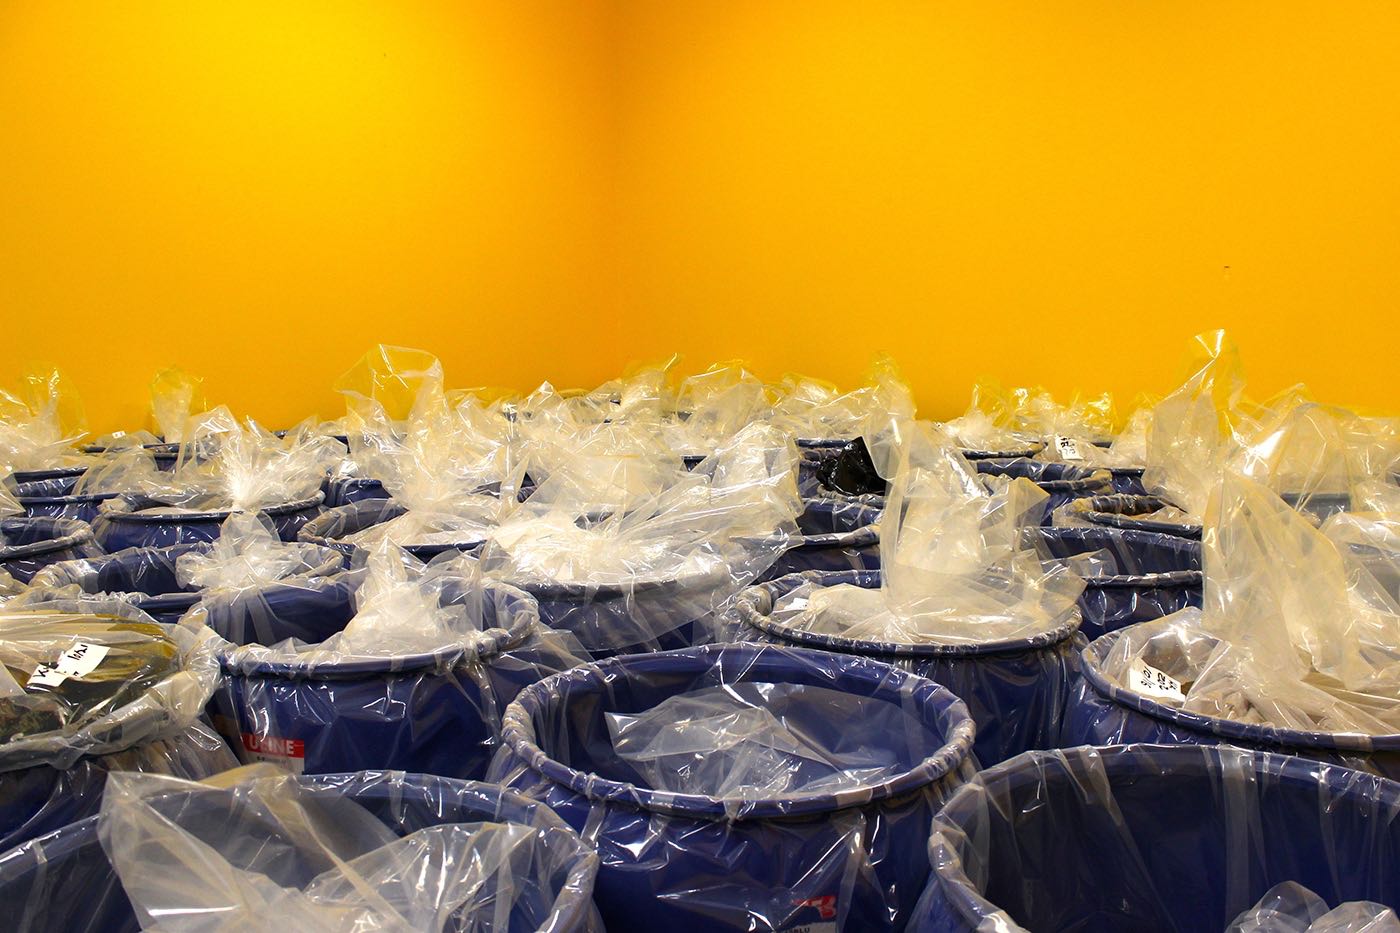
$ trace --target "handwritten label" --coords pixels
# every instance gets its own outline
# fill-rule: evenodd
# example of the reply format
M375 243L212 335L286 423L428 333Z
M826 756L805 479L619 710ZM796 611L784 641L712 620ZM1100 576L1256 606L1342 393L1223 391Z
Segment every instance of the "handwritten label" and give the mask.
M1129 673L1130 685L1134 691L1147 696L1183 701L1185 697L1181 687L1181 683L1164 672L1148 664L1139 658L1132 666Z
M108 646L83 642L78 642L61 654L53 664L39 664L28 680L28 686L57 687L69 678L81 679L97 668L110 650Z
M1061 459L1065 461L1081 461L1085 459L1079 444L1074 438L1058 435L1054 436L1054 443Z

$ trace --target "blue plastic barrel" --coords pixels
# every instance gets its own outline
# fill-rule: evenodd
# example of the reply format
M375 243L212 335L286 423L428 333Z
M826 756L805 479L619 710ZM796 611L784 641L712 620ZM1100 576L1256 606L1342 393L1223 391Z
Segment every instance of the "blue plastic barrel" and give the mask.
M506 581L529 593L538 602L541 621L548 627L574 635L594 659L624 654L681 649L694 644L699 634L712 624L720 597L733 585L728 568L717 563L682 574L640 571L624 582L591 581L584 583L550 581L512 576Z
M327 510L306 523L298 533L299 540L336 549L347 555L355 553L356 545L344 539L406 514L408 509L390 498L367 498ZM479 550L486 540L485 534L465 536L460 542L427 544L407 542L399 545L418 560L426 562L441 554L449 552L470 553Z
M878 522L882 514L882 509L855 498L833 495L804 499L804 509L797 519L799 533L791 547L777 558L773 566L760 577L760 582L796 573L808 571L866 570L879 569L880 562Z
M1066 707L1062 741L1065 746L1082 744L1105 745L1138 742L1199 745L1230 745L1294 755L1363 770L1393 778L1400 778L1400 734L1372 735L1307 731L1238 722L1177 709L1129 690L1105 676L1101 665L1124 632L1111 632L1094 640L1081 651L1079 670Z
M87 471L87 466L75 466L46 469L14 471L4 482L14 493L23 488L29 490L32 495L65 495L71 492L78 479Z
M134 497L124 497L130 506L129 510L104 509L92 523L97 540L109 552L135 547L162 547L193 542L211 542L219 537L223 522L232 514L232 510L194 510L172 509L159 503ZM319 491L308 498L261 509L260 514L267 516L282 541L295 541L302 526L322 512L323 493Z
M933 873L908 929L913 933L967 933L981 931L1184 933L1223 930L1276 884L1293 880L1313 890L1331 905L1365 899L1400 908L1400 783L1339 767L1242 749L1129 745L1030 753L983 772L954 795L934 821L929 850Z
M239 649L245 644L274 645L290 637L315 645L344 628L355 613L354 595L364 577L360 571L337 576L283 582L227 600L206 600L207 625L230 643L219 654L225 678L214 697L215 722L245 761L271 760L299 773L394 769L473 779L482 777L498 744L501 715L509 702L526 685L578 661L559 650L557 638L539 628L537 605L526 593L497 583L486 586L481 633L472 642L422 654L328 660ZM461 589L444 597L449 605L474 595Z
M1073 500L1112 492L1112 476L1107 470L1090 468L1059 462L1048 462L1019 458L1009 459L985 459L973 461L973 465L979 474L993 476L1029 479L1050 496L1045 505L1044 521L1048 523L1054 510Z
M238 765L224 740L205 723L197 722L177 734L107 755L82 757L71 768L61 769L45 764L0 771L0 849L7 849L96 813L109 770L136 770L199 780ZM4 749L0 745L0 763L4 762Z
M1000 449L958 448L964 458L971 461L980 460L993 460L1031 458L1042 451L1045 446L1044 442L1038 441L1027 441L1023 446L1009 447Z
M325 504L327 508L334 508L369 499L386 499L391 497L380 480L361 477L328 480L326 487L326 495Z
M1042 552L1057 559L1098 552L1112 563L1100 573L1086 578L1086 587L1079 600L1083 621L1080 629L1088 639L1137 623L1156 619L1190 607L1200 607L1203 597L1202 555L1200 541L1143 531L1129 531L1108 527L1045 526L1028 530L1040 543Z
M1147 491L1144 481L1145 467L1108 467L1112 480L1112 489L1114 493L1125 495L1146 495Z
M115 594L160 622L173 623L200 601L201 591L181 586L177 573L177 562L182 555L207 553L213 545L206 542L195 542L162 548L136 548L55 566L51 572L56 577L47 581L55 586L76 585L84 592L92 595ZM315 576L323 576L344 569L345 556L331 548L322 548L317 556L320 564L309 573Z
M504 744L490 775L545 802L597 847L601 861L595 897L609 929L682 931L832 929L901 930L927 876L927 866L913 854L925 839L931 814L972 772L971 749L975 729L962 702L934 682L868 659L817 651L750 645L711 645L678 651L620 657L570 670L525 689L506 713ZM789 691L776 714L830 748L843 746L852 759L877 767L880 777L863 786L753 796L742 803L700 794L657 791L613 748L606 715L644 712L673 697L722 685L738 690ZM905 724L887 732L867 721L849 721L827 697L852 698Z
M390 772L308 776L299 780L319 798L350 798L401 836L439 824L505 822L535 827L547 834L548 884L522 887L502 926L488 924L483 928L510 932L544 930L565 932L596 930L596 912L591 900L597 860L549 809L518 794L493 785L425 775ZM95 815L0 855L0 896L13 923L26 933L135 933L140 929L134 911L100 843ZM199 833L209 839L228 817L211 809L208 823L201 822ZM482 929L483 918L467 916L446 929ZM159 801L158 806L182 807L179 798ZM182 823L192 815L185 810Z
M1153 514L1172 506L1168 501L1158 496L1147 495L1114 494L1073 500L1059 509L1055 520L1060 523L1086 523L1130 531L1150 532L1200 540L1202 528L1199 523L1154 520Z
M43 483L34 484L26 483L18 486L15 491L17 500L29 517L64 518L90 523L100 514L102 503L117 497L118 493L107 493L76 495L69 493L54 493L55 484Z
M0 569L19 581L26 583L42 568L61 561L92 557L102 554L102 548L96 543L93 530L85 523L74 519L38 517L13 517L0 520Z
M872 642L804 631L771 619L772 607L781 597L802 585L829 586L845 584L878 589L882 577L878 570L810 573L788 576L743 591L736 608L743 627L742 640L818 649L874 659L925 677L948 688L965 703L977 727L976 757L983 766L999 762L1024 751L1056 747L1059 743L1061 715L1069 687L1079 619L1073 615L1054 629L1028 637L975 644L899 644Z

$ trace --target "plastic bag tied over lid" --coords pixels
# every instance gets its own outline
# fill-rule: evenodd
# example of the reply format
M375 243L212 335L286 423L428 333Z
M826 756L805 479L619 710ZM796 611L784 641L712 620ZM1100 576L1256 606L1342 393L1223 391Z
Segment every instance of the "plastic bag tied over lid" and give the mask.
M1372 901L1349 901L1329 909L1327 902L1299 883L1290 881L1278 884L1267 892L1256 905L1235 919L1224 933L1400 933L1400 919L1392 908Z
M1039 523L1048 496L1027 479L1012 479L990 494L979 476L937 425L910 421L875 437L880 461L899 459L881 526L882 583L878 590L843 584L831 587L800 586L780 598L774 608L774 620L810 631L862 640L901 644L982 642L1029 636L1067 624L1084 583L1067 563L1043 561L1024 541L1023 528Z
M351 798L317 793L269 765L256 765L231 771L203 783L138 773L114 773L109 779L98 824L99 838L144 928L168 931L260 930L272 922L297 930L336 931L511 930L523 920L548 927L554 903L567 891L585 894L596 859L566 827L541 820L530 824L503 819L433 825L402 835Z
M1386 521L1375 538L1353 516L1337 515L1319 527L1259 482L1229 474L1212 501L1203 538L1206 577L1204 607L1125 630L1104 663L1105 674L1132 689L1140 689L1134 674L1145 664L1164 673L1179 685L1151 699L1210 716L1306 731L1388 734L1400 731L1400 605L1397 601L1395 550L1370 550L1384 535Z
M670 484L658 490L651 483L610 485L621 501L597 502L571 467L548 480L501 525L483 553L483 564L494 574L513 579L596 587L617 587L692 575L724 577L734 592L767 568L786 547L802 507L796 484L797 451L792 442L767 424L752 424L689 472L679 467L670 474Z
M15 393L0 391L0 479L16 471L40 470L83 463L71 447L86 433L81 408L75 393L65 378L54 368L36 370L25 376L20 387Z
M0 610L0 771L45 764L67 769L84 756L106 754L178 733L199 718L218 678L211 631L198 626L182 628L158 625L130 606L112 600L74 599L53 602L42 608Z

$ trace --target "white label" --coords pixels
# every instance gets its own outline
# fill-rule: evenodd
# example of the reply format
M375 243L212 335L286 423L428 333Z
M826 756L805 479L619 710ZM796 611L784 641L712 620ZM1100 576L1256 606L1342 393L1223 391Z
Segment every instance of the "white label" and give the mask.
M1069 461L1081 461L1085 459L1082 451L1078 443L1074 438L1057 435L1053 438L1055 446L1062 460Z
M1182 691L1180 682L1138 658L1129 671L1130 686L1136 692L1149 696L1184 701L1185 697Z
M27 682L29 686L39 686L56 687L71 677L80 679L95 670L109 652L108 646L83 642L79 642L61 654L53 664L39 664Z
M66 674L47 665L39 664L27 681L27 687L43 686L48 687L56 687L69 678Z
M785 928L781 933L838 933L836 922L818 922Z
M782 608L785 611L800 611L804 610L808 607L809 601L807 597L798 597L785 603Z

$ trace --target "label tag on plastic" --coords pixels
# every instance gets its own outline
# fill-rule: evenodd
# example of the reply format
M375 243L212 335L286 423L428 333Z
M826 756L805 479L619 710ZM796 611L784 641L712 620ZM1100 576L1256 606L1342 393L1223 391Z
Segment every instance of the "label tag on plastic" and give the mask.
M63 652L53 664L39 664L28 680L28 686L57 687L70 677L80 679L97 668L108 653L110 648L104 645L81 642L77 642L70 648Z
M1132 689L1136 692L1149 696L1184 701L1185 697L1180 682L1139 658L1130 668L1129 676Z
M1074 438L1058 435L1054 436L1054 443L1061 459L1065 461L1083 461L1085 457L1078 443Z
M244 752L243 759L248 762L268 762L279 766L296 774L304 774L305 760L304 740L261 735L245 732L240 735Z

